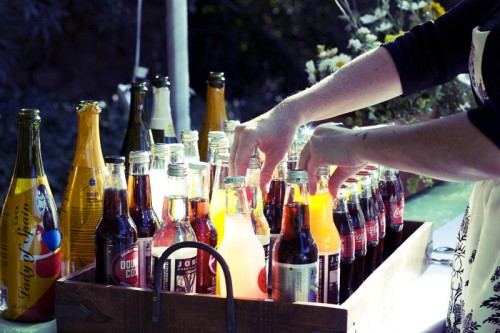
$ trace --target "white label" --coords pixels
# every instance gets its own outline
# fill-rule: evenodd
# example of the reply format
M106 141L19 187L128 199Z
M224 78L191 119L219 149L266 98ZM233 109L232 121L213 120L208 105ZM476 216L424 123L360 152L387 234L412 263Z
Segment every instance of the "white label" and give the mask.
M152 253L151 248L152 237L147 237L143 238L138 238L139 256L138 265L138 288L149 288L151 285L152 268L151 253Z
M196 267L197 269L196 261L197 249L187 248L178 250L168 257L163 267L162 278L160 282L160 290L173 291L187 293L194 293L196 290ZM157 262L166 248L154 248L152 253L153 257L153 277Z
M272 300L293 302L296 301L302 301L317 302L318 290L318 262L307 264L298 265L281 263L272 260Z
M331 252L329 253L319 253L318 292L318 302L323 303L338 304L339 300L339 288L340 272L339 268L340 252Z

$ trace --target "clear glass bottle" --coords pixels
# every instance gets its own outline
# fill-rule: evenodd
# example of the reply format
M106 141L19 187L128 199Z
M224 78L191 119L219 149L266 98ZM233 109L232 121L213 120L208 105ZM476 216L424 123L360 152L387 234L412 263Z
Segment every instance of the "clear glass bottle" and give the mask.
M172 143L174 144L169 144L170 154L170 163L185 163L185 154L184 145L181 143Z
M55 305L55 284L61 273L61 241L60 222L57 209L43 165L40 140L40 122L39 109L22 109L19 113L17 155L13 176L3 206L1 217L0 250L1 259L1 276L2 316L7 319L17 321L37 322L49 320L54 318Z
M151 185L149 171L150 154L146 151L133 151L129 153L130 170L128 180L128 195L129 213L133 220L136 226L138 234L139 257L138 266L138 287L143 288L149 288L151 285L152 269L151 262L151 248L152 238L157 229L160 227L159 220L152 206Z
M281 225L286 185L287 163L288 158L286 154L283 159L274 171L269 187L268 192L265 196L264 201L264 214L269 224L271 234L277 236L281 230Z
M181 141L184 146L184 152L186 164L187 163L200 161L200 158L198 144L198 131L194 130L182 130L181 133Z
M383 261L384 245L385 241L386 229L386 220L384 203L380 192L379 185L379 174L378 167L372 164L368 165L364 168L371 173L372 193L373 200L376 204L378 215L379 237L379 243L377 251L376 266L377 267L381 265Z
M245 188L245 180L243 176L225 177L226 201L225 235L218 250L225 260L231 273L234 297L244 298L263 299L267 299L266 270L265 257L263 248L260 242L254 233L248 207ZM226 288L224 276L219 264L217 264L217 271L221 273L220 284L220 291L222 296L226 296Z
M170 159L170 148L169 144L163 143L157 143L152 145L151 150L150 185L151 183L151 193L153 209L160 220L160 218L162 213L165 190L167 183L167 170Z
M143 150L150 151L151 143L151 138L147 124L147 113L146 106L147 92L148 90L145 82L133 82L130 89L131 94L130 105L130 113L127 128L120 153L120 155L126 157L125 168L126 176L128 173L128 159L130 151L139 150Z
M108 284L130 287L138 287L138 266L139 256L137 228L129 214L127 182L125 176L124 163L126 159L122 156L106 156L105 159L107 170L104 187L104 198L103 215L96 228L94 235L95 257L95 283Z
M339 288L340 272L339 268L341 243L339 234L333 220L333 199L328 190L328 183L330 176L329 172L330 166L323 166L318 169L317 193L309 197L310 225L311 233L316 243L319 254L319 265L318 302L322 303L339 304Z
M63 196L60 212L61 231L63 236L62 241L62 276L65 276L91 264L94 262L94 248L92 240L95 228L102 215L105 171L105 165L101 147L99 128L99 118L101 110L96 101L81 101L76 109L76 113L78 117L77 142L71 170Z
M227 117L224 93L225 95L225 78L223 72L210 72L207 81L207 97L206 110L201 129L199 141L200 161L207 161L208 143L208 133L211 131L223 131L223 124Z
M189 192L187 167L185 164L173 163L168 164L168 180L161 219L161 226L154 235L152 243L153 271L156 269L156 263L167 248L173 244L184 241L196 241L196 237L189 221L188 202L188 190ZM194 293L196 289L197 250L194 248L184 248L174 252L169 256L163 268L162 281L160 282L161 290L172 291L187 293Z
M149 130L151 134L151 143L178 143L176 136L174 124L172 119L170 103L170 88L169 90L170 83L167 76L162 76L156 75L152 81L152 111L149 123Z
M217 246L218 233L210 217L209 210L209 167L208 163L199 161L189 163L189 175L190 183L189 204L188 208L189 212L189 221L195 233L197 241L204 243L214 248L218 247ZM211 255L205 251L198 250L197 255L197 261L196 292L204 294L215 294L216 288L216 269L214 260L211 260Z
M233 144L234 135L236 126L241 123L240 122L239 120L225 120L223 124L224 132L226 135L228 142L228 147L229 151L230 151Z
M302 301L317 302L318 292L318 273L319 265L318 250L310 230L309 199L307 184L307 173L303 170L289 170L287 174L285 201L281 231L273 246L272 259L272 299L276 301L285 301L289 302Z
M208 158L208 162L210 166L210 187L212 189L215 175L216 163L217 154L225 153L229 153L228 146L227 138L224 136L218 136L210 140ZM211 198L211 191L210 196Z

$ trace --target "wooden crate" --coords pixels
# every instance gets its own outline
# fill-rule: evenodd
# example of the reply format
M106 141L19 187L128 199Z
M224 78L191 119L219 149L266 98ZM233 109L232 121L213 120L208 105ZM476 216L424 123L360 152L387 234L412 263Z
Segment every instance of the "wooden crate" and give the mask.
M236 328L238 332L373 332L373 328L383 326L383 322L390 319L391 307L401 289L409 287L423 272L429 264L427 253L431 241L432 223L427 222L405 221L403 243L362 285L346 302L338 306L333 305L303 302L288 303L258 300L235 299ZM161 292L161 315L159 325L152 322L152 300L153 294L151 290L94 284L94 267L89 267L70 276L60 279L56 286L56 307L57 329L59 333L126 332L135 333L144 332L226 332L226 299L220 297L204 295Z

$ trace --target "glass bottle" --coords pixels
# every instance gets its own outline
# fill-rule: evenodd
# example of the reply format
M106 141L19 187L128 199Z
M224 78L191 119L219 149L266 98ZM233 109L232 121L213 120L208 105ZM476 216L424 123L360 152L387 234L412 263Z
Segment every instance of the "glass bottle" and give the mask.
M378 167L374 165L370 164L365 169L371 173L372 195L374 201L378 212L379 232L379 243L377 253L376 264L376 268L382 264L383 260L384 244L386 232L386 220L384 203L380 192L379 185L379 180Z
M311 233L316 243L319 254L319 258L318 295L318 302L322 303L339 304L339 288L340 272L339 268L341 243L339 234L333 220L333 199L328 190L329 172L330 166L323 166L318 169L317 193L309 197L310 225Z
M281 230L281 225L286 185L287 161L287 154L274 171L271 181L269 185L268 193L266 193L264 200L264 214L270 226L270 231L272 235L278 235Z
M343 184L334 202L333 215L334 222L339 232L341 240L340 269L339 304L343 303L353 294L352 283L354 270L355 254L355 239L352 219L348 211L346 197L346 186Z
M120 155L125 157L125 170L128 175L128 159L130 151L139 150L143 150L150 151L151 141L149 130L147 124L147 117L146 106L147 92L148 90L145 82L133 82L130 89L131 94L129 119L127 128L120 153Z
M218 136L210 140L208 158L207 162L209 163L210 167L210 187L212 189L215 175L216 161L217 155L221 153L229 153L228 146L227 138L224 136ZM211 197L211 192L210 195Z
M241 122L237 120L225 120L223 124L224 132L227 138L228 142L228 147L229 151L230 151L233 144L234 135L236 126Z
M33 322L50 320L54 318L55 303L55 284L61 273L61 242L60 223L56 205L44 170L41 152L40 137L40 122L39 109L22 109L19 113L17 155L13 176L3 206L1 217L0 250L1 260L1 276L2 316L10 320Z
M167 185L167 170L170 159L170 148L169 144L163 143L156 143L151 146L151 158L150 177L151 193L153 209L159 219L161 217L165 193L165 189Z
M151 187L149 171L149 166L150 154L146 151L133 151L129 153L130 172L128 178L128 195L129 213L133 220L136 226L138 234L139 258L138 265L138 288L149 288L151 285L152 269L151 262L151 246L152 238L155 232L159 227L159 219L152 206Z
M373 199L371 189L372 188L370 171L362 170L356 174L360 187L359 200L365 220L367 246L367 250L364 273L364 279L367 279L370 274L376 269L376 263L379 240L379 233L378 210L375 205L377 204Z
M353 178L348 178L345 182L347 186L347 204L349 213L352 219L354 231L355 243L355 256L356 258L354 268L354 274L352 283L353 291L356 291L364 281L364 269L366 260L367 246L367 238L365 221L359 199L359 185L357 179Z
M270 280L268 280L270 263L269 264L270 244L270 230L269 225L263 213L263 199L260 187L260 176L261 172L260 167L260 160L257 155L250 158L245 178L246 178L246 190L253 230L264 249L266 268L266 284L270 290Z
M94 257L93 234L96 226L102 216L105 169L105 165L102 153L99 130L99 117L101 110L96 101L81 101L76 109L76 113L78 117L77 142L71 170L68 179L67 185L63 195L60 213L61 231L63 236L62 241L62 276L65 276L93 263Z
M182 130L181 133L181 141L184 146L184 152L186 164L187 163L200 161L200 158L198 144L198 131L194 130Z
M170 154L170 163L185 163L185 156L184 145L181 143L171 143L173 144L169 144Z
M189 163L190 190L188 212L189 210L189 220L198 241L216 248L217 246L218 233L209 215L209 167L208 163L199 161ZM198 250L197 257L196 292L204 294L215 294L216 284L216 269L214 260L211 260L211 255L205 251Z
M173 163L168 164L168 183L164 200L161 222L161 227L158 229L153 237L152 247L153 263L153 272L156 268L156 263L166 249L173 244L184 241L196 241L196 236L189 222L188 201L188 186L187 167L185 164ZM163 268L162 281L160 282L161 290L172 291L187 293L194 293L196 289L197 250L194 248L184 248L174 252L169 256Z
M167 76L162 76L156 75L152 81L152 111L149 123L149 130L151 134L151 143L178 143L176 136L175 129L172 119L170 103L170 88L169 90L170 83Z
M137 229L133 220L129 215L129 210L127 198L127 184L125 176L124 163L126 159L122 156L106 156L105 161L107 169L107 173L104 185L104 197L103 214L101 219L96 227L94 235L95 255L95 283L110 284L131 287L137 287L138 283L138 262L139 258L138 239Z
M309 202L307 184L307 173L303 170L289 170L287 174L285 201L281 231L274 245L272 255L272 299L276 301L286 301L290 302L301 301L317 302L319 261L317 247L310 230Z
M202 125L199 141L200 161L207 161L208 143L208 133L211 131L223 131L223 126L224 120L227 120L227 116L225 104L225 99L224 95L225 91L225 78L223 72L210 72L208 76L207 85L207 97L206 110Z
M386 234L384 248L384 260L388 258L399 246L402 240L402 232L404 224L403 219L403 210L404 206L400 191L398 191L398 181L394 169L381 166L380 171L379 187L384 204L386 215Z
M225 260L231 273L234 297L244 298L263 299L267 299L266 270L264 249L254 233L248 207L245 188L245 180L243 176L234 176L232 177L226 177L224 181L226 190L225 235L218 250ZM222 296L226 296L226 288L224 276L219 264L217 264L217 270L220 277L220 291Z

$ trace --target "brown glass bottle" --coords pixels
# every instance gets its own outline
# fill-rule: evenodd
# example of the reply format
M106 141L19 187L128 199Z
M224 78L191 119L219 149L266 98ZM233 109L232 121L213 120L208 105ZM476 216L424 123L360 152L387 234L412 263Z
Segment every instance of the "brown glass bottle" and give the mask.
M196 240L216 248L218 239L218 234L209 214L209 193L208 189L209 181L209 164L207 163L198 161L189 163L190 192L188 202L189 220L196 236ZM215 294L216 282L216 271L215 262L206 251L198 250L197 255L196 292L204 294Z
M95 257L95 282L98 283L132 287L137 287L138 281L138 239L137 230L133 220L129 215L127 199L127 183L125 179L124 165L125 159L123 156L107 156L105 159L107 170L107 175L105 179L103 202L103 215L96 228L94 235Z
M149 152L145 151L133 151L129 153L130 170L128 180L128 197L129 213L133 220L136 226L138 234L139 257L138 266L138 287L143 288L147 288L151 287L152 267L151 263L152 259L151 249L152 238L155 232L160 226L158 218L153 208L152 204L151 187L149 171Z
M223 72L210 72L208 76L207 85L207 95L206 110L201 129L199 140L200 161L207 161L208 143L208 133L211 131L224 131L224 121L227 120L227 116L225 104L225 78Z
M317 302L318 272L318 249L310 231L309 208L307 185L307 173L303 170L289 170L287 174L285 201L281 231L274 244L272 255L272 298L276 301L304 301ZM296 284L292 281L302 281Z
M283 209L283 205L285 196L286 183L285 179L287 170L287 156L285 156L274 172L268 190L264 198L264 214L269 224L271 234L275 235L280 234Z
M354 270L355 254L355 245L354 230L351 216L348 211L346 197L346 187L344 184L339 191L338 195L334 203L333 216L334 222L339 232L341 240L340 269L339 303L341 304L347 300L353 293L352 282Z

